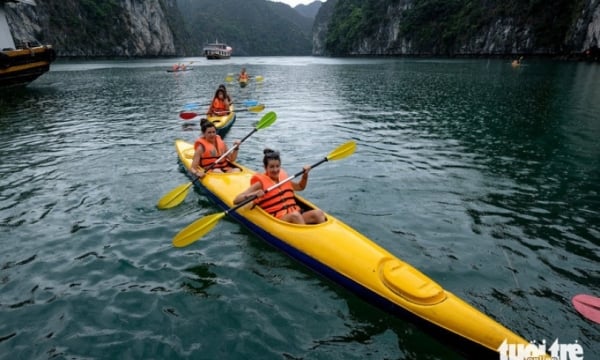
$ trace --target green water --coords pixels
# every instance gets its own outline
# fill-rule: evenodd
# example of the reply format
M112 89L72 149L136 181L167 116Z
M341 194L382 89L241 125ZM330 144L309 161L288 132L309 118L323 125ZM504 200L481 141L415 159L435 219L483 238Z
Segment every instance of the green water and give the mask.
M529 61L516 70L503 60L345 59L266 57L213 62L195 58L193 72L167 73L171 60L84 62L60 62L26 89L0 94L0 359L255 359L461 359L457 353L411 324L380 311L280 253L227 218L194 245L179 250L170 246L173 235L193 221L220 210L198 191L191 191L182 205L167 211L156 210L156 201L174 187L188 181L178 169L173 143L178 137L192 142L198 134L198 127L184 123L176 116L183 104L193 101L208 102L219 82L242 67L266 80L241 89L230 87L235 100L257 99L279 115L276 124L251 136L242 146L238 161L258 170L264 146L282 150L284 167L291 173L322 158L338 145L352 138L359 145L355 154L341 161L327 163L314 170L303 195L437 281L450 291L529 340L582 344L586 360L600 353L598 326L578 315L569 301L578 292L600 296L600 67L595 64ZM262 114L241 113L225 141L243 138Z

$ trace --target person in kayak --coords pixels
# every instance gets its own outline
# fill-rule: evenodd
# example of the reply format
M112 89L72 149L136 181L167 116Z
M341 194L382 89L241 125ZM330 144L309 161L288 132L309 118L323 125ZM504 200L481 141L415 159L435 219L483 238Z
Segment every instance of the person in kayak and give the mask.
M215 164L216 160L221 156L228 151L228 147L222 139L217 133L215 125L206 119L201 119L201 127L202 135L195 142L194 147L195 151L191 167L191 172L202 180L208 171L221 173L226 172L239 172L240 169L231 165L231 162L235 161L237 157L239 146L241 142L237 140L232 143L236 146L235 150L228 154L226 158ZM212 167L210 170L206 168Z
M229 93L228 93L226 88L224 84L220 84L218 88L218 89L222 89L225 93L225 97L231 106L232 103L233 105L233 100Z
M325 222L326 218L325 214L322 210L316 209L304 211L297 205L294 195L294 191L301 191L306 187L311 166L304 166L304 172L299 182L288 181L272 190L265 193L267 189L283 180L288 178L287 174L281 167L281 162L279 152L269 149L265 149L263 161L265 173L258 173L254 174L250 181L251 186L234 199L234 204L238 204L253 196L257 196L254 202L271 215L281 220L297 224L316 224Z
M207 112L207 115L221 116L230 114L229 113L230 102L227 99L226 92L222 88L218 88L216 91L210 106Z
M244 66L241 70L241 71L238 76L238 82L248 82L249 78L249 76L246 71L246 69Z

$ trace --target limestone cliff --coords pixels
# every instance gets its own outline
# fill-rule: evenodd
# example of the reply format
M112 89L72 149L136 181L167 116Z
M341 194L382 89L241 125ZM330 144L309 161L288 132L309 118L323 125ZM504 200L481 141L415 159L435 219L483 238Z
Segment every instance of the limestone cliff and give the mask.
M328 0L321 8L313 27L313 55L441 55L448 56L479 55L488 56L518 54L565 55L580 54L590 50L597 52L600 40L600 0L557 0L521 2L494 0L479 2L455 0L368 0L364 1L348 0ZM332 1L335 6L328 6Z
M167 56L185 53L185 49L181 46L183 42L174 34L180 17L175 0L108 0L101 2L70 0L55 1L51 0L36 0L37 6L8 3L6 7L7 17L15 42L36 42L53 45L59 56L120 56L127 57L150 56Z

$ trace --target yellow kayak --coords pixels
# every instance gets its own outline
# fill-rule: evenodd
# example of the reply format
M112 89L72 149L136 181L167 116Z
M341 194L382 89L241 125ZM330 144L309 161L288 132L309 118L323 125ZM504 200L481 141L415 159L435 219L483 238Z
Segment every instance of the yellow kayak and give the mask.
M215 126L219 135L222 137L224 137L233 125L236 119L236 116L233 105L230 105L230 110L229 114L220 116L215 116L213 115L207 116L207 119L212 122Z
M402 318L409 320L461 352L482 359L500 359L498 350L503 343L528 345L529 342L465 302L407 263L401 260L329 213L325 223L314 225L301 225L288 223L277 219L250 203L228 214L256 235L317 272L334 281L378 307ZM201 181L194 182L224 211L233 207L233 199L250 185L250 180L254 172L246 167L236 164L242 171L238 173L210 173ZM182 140L176 140L175 144L179 159L186 169L190 168L194 152L193 145ZM317 208L314 204L296 195L297 202L304 208Z

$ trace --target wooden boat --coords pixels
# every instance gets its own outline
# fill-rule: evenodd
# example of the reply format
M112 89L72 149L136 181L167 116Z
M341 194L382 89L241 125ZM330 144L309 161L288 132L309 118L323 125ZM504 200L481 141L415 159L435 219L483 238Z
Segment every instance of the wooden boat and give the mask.
M49 71L50 65L56 58L56 54L51 45L34 45L27 43L23 43L16 46L12 37L6 18L4 7L4 1L0 1L0 89L25 86L32 82L40 76Z
M210 43L203 47L203 52L204 56L209 60L222 59L229 59L232 53L232 48L226 44L215 41L214 43Z
M230 104L230 110L229 114L220 116L216 116L212 115L206 118L214 124L216 128L218 134L222 137L224 137L233 125L236 119L236 114L234 110L234 106Z
M528 341L465 302L407 263L399 259L329 213L325 223L314 225L300 225L284 222L273 217L259 207L248 204L228 214L254 234L315 271L384 310L414 323L421 328L470 358L485 359L499 359L502 344L529 345ZM226 211L234 206L233 199L249 186L253 171L236 163L242 171L238 173L208 173L203 180L193 182L213 201L221 208ZM191 179L195 178L189 171L194 153L193 145L178 139L175 144L179 159ZM314 204L296 195L297 204L306 209L317 208ZM547 357L540 354L539 360Z

